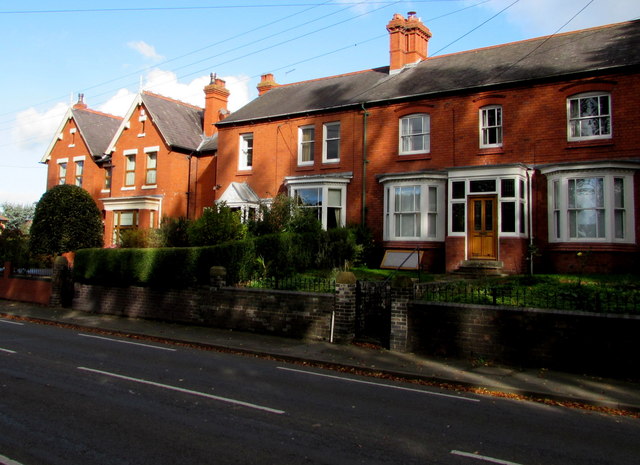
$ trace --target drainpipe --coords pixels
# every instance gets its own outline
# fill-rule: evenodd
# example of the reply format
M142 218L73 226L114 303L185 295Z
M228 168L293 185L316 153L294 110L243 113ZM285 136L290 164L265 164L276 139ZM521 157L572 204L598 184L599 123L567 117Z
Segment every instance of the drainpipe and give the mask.
M363 112L363 127L362 150L362 200L361 223L364 228L366 225L366 177L368 160L367 157L367 126L369 113L367 112L364 101L361 105Z
M532 175L531 177L532 170L528 169L527 172L528 200L529 234L529 251L530 271L530 275L533 275L534 267L533 260L534 262L533 245L533 230L533 224L532 185Z

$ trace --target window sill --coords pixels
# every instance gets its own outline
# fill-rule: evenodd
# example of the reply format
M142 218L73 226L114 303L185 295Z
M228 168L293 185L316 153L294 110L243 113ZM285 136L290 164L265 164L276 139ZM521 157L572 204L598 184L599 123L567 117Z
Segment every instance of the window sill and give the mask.
M146 136L146 135L145 133L141 133L136 136L139 138L141 138Z
M314 170L314 165L299 165L294 169L297 171L310 171Z
M157 184L153 185L144 185L140 188L143 189L155 189L157 188Z
M429 160L432 158L430 153L428 152L424 152L426 153L410 154L398 154L397 156L397 160L400 161L427 160Z
M122 187L121 190L124 191L130 191L135 190L135 186L130 186L132 187Z
M566 149L586 148L590 147L594 147L613 146L614 144L613 140L609 138L609 139L588 140L582 141L568 141L567 144Z
M101 193L110 193L110 189L103 189L102 188Z
M239 176L245 176L252 175L253 173L252 169L239 169L236 171L236 175Z
M479 156L489 155L504 154L504 148L502 147L487 147L485 148L480 148L479 152L478 153Z

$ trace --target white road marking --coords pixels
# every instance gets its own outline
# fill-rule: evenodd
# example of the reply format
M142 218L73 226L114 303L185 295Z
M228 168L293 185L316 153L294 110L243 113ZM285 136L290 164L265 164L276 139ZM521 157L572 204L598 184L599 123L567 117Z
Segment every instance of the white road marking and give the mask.
M120 343L133 345L151 348L159 350L171 351L174 352L178 349L157 346L146 344L116 339L104 337L88 334L82 333L78 333L78 337L79 336L97 339Z
M13 460L3 455L0 455L0 464L3 465L22 465L21 463Z
M441 393L427 391L416 389L373 382L369 381L359 380L314 372L283 367L277 367L278 369L288 371L328 378L349 382L372 385L378 387L400 390L414 392L422 394L452 398L460 400L475 402L480 402L480 400L466 397Z
M179 387L164 384L137 378L130 377L100 370L93 369L85 367L78 367L79 370L90 372L138 383L162 388L179 392L207 398L223 402L246 407L264 411L276 414L284 414L285 411L246 402L238 400L195 391Z
M459 451L455 450L450 451L451 454L469 458L502 465L521 465L521 464L514 462L499 459L487 456L483 456L478 454Z
M0 319L0 322L3 323L17 325L23 326L24 324L25 323L11 321L11 320Z
M0 352L3 352L11 354L15 354L18 353L12 350L1 348L0 347Z

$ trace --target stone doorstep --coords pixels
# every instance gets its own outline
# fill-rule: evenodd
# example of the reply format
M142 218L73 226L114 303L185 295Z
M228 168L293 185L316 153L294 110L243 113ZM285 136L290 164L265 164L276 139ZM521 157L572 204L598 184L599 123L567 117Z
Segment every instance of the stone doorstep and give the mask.
M504 276L502 270L504 265L503 261L493 260L465 260L460 263L460 266L453 272L458 275L469 276Z

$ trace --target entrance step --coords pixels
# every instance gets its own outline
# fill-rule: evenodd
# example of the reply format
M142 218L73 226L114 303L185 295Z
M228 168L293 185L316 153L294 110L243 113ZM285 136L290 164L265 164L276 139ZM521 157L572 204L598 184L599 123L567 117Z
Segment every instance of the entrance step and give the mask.
M460 266L453 272L458 275L469 277L502 276L506 276L503 272L504 263L502 261L492 260L465 260L460 263Z

